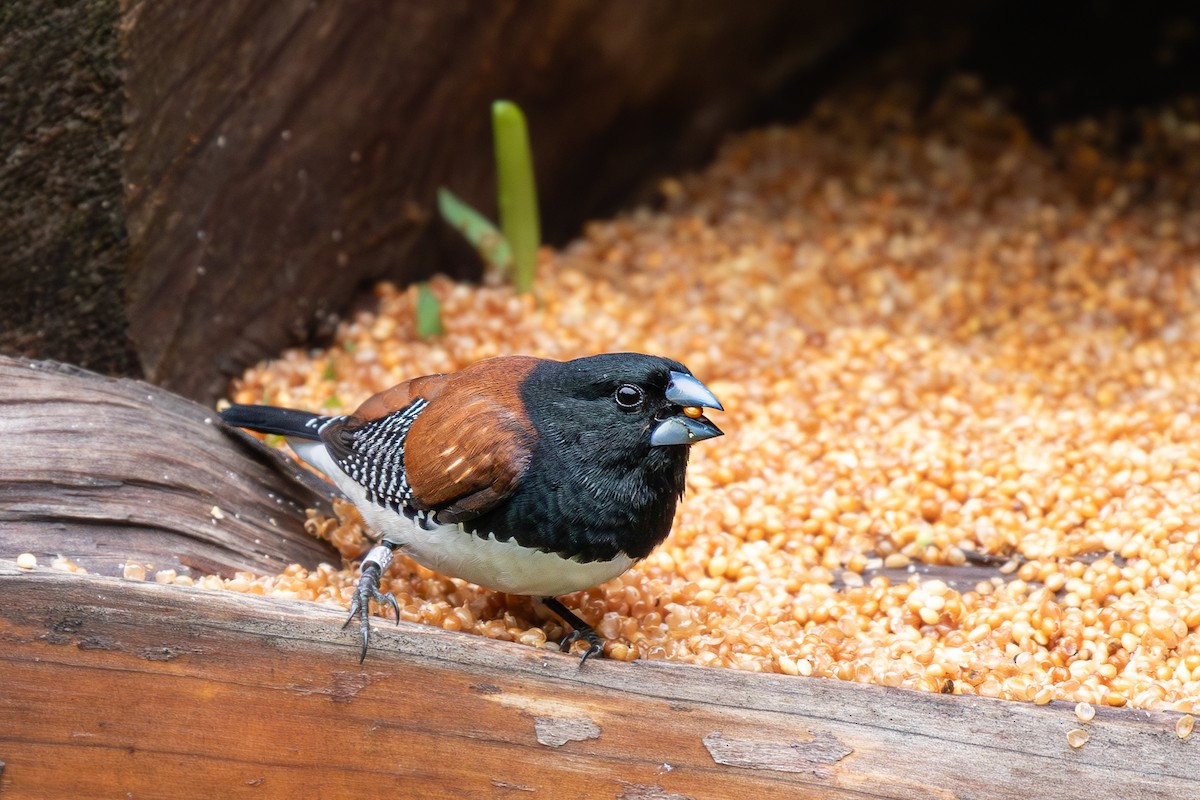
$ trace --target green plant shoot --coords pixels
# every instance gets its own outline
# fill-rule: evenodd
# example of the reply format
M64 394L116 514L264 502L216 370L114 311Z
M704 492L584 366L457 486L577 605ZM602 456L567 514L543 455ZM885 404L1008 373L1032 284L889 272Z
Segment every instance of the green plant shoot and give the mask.
M506 276L511 273L513 260L512 250L506 238L494 224L447 189L441 188L438 192L438 204L441 215L448 223L461 233L476 250L487 265L500 274Z
M442 324L440 302L437 297L425 282L417 284L416 309L416 326L418 337L424 339L442 335L445 331Z
M531 150L524 114L516 104L509 101L500 100L493 103L492 110L494 144L497 168L498 200L500 227L511 249L514 271L514 283L518 291L524 293L532 290L538 248L540 244L540 227Z

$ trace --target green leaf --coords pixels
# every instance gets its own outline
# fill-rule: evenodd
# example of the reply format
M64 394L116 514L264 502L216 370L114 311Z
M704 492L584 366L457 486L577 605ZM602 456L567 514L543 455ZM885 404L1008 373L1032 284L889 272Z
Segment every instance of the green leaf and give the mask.
M427 283L422 282L417 285L416 312L416 327L419 338L424 339L442 335L444 331L441 318L440 302Z
M492 110L494 143L497 167L498 199L500 226L504 236L511 248L514 268L514 282L518 291L524 293L532 290L538 248L540 244L540 225L531 150L524 114L516 104L509 101L500 100L493 103Z
M492 268L503 274L509 274L512 268L513 256L512 250L501 231L488 219L447 189L441 188L438 192L438 204L441 215L445 221L461 233L478 252L483 260Z

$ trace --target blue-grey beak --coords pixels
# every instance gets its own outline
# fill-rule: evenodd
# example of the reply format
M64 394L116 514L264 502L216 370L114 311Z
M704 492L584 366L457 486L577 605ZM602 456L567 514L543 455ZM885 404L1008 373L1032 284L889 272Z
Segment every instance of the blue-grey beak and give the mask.
M670 402L683 408L682 412L662 420L651 433L650 444L656 446L689 444L722 435L722 431L710 421L699 413L700 408L724 409L712 391L690 374L672 371L665 395Z
M723 406L712 392L702 383L690 374L672 371L665 395L668 400L677 405L684 407L712 408L723 412Z

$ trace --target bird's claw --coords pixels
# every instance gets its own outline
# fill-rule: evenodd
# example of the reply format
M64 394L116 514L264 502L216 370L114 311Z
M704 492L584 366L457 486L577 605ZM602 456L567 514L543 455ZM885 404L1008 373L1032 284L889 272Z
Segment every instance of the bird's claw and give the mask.
M560 643L561 652L568 652L574 642L582 640L588 643L588 647L582 655L579 663L580 667L592 656L603 657L603 640L592 627L565 606L556 597L546 597L541 600L551 611L557 615L573 629Z
M343 630L357 615L362 638L362 644L359 662L363 664L369 646L370 628L370 603L372 599L381 607L385 609L390 605L395 614L395 621L398 626L400 618L398 603L393 593L389 592L384 593L379 591L381 571L380 565L373 562L368 562L363 565L360 578L351 602L348 616L343 625Z
M593 629L588 627L582 630L577 629L570 632L560 643L561 652L569 652L574 643L581 640L586 641L589 646L583 653L579 663L580 668L591 656L603 657L603 641Z

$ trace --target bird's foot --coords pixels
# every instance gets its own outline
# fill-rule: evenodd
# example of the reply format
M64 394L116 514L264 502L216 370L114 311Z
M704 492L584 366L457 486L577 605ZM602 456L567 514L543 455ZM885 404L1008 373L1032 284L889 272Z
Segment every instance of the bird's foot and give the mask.
M560 643L560 651L569 652L574 642L582 640L587 642L589 646L582 654L580 658L580 667L591 656L604 658L603 641L591 626L586 626L582 629L576 629L570 632Z
M581 668L588 658L594 656L602 658L604 654L603 645L603 640L590 625L585 622L577 615L555 598L550 597L542 599L546 606L574 629L560 642L560 650L568 653L574 643L581 640L587 642L589 646L583 653L579 663Z
M391 592L384 593L380 592L381 577L391 563L394 547L384 542L372 549L363 560L360 570L360 578L351 602L348 616L342 627L345 628L358 615L362 644L359 662L363 663L369 646L370 626L370 603L372 599L386 610L389 604L394 611L397 625L400 615L397 599Z

